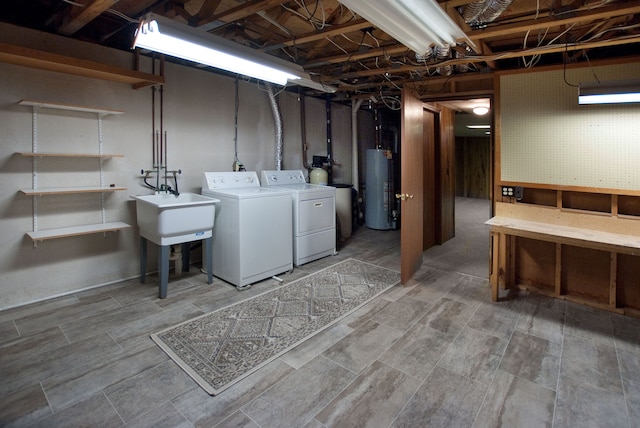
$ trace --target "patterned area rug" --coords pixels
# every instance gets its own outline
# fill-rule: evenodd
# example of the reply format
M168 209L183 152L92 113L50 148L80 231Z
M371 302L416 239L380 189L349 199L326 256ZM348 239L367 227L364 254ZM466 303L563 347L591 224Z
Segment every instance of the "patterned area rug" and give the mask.
M185 322L150 336L154 341L211 395L215 395L266 364L354 311L399 282L400 276L398 272L353 259L349 259L315 273L247 300Z

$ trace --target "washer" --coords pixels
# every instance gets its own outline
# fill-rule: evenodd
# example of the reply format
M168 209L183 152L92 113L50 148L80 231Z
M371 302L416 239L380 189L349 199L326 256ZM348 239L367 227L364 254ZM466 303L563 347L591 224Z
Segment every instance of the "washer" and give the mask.
M241 289L261 280L293 269L291 246L284 244L292 241L292 216L290 195L278 190L261 187L256 172L204 172L201 194L221 200L216 204L215 217L215 227L213 231L213 274Z
M336 222L335 199L336 191L335 187L307 184L303 172L299 170L285 170L275 171L267 170L261 172L261 180L262 186L276 188L290 192L292 196L293 229L293 261L296 266L336 253Z

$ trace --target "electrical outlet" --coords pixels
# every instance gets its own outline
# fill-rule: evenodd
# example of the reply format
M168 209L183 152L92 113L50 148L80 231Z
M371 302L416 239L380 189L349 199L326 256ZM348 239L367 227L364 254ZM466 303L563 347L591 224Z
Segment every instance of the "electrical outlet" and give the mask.
M517 200L521 200L523 197L523 187L517 186L502 186L501 188L503 197L514 198Z
M502 186L502 196L505 197L513 197L514 195L514 187L510 186Z

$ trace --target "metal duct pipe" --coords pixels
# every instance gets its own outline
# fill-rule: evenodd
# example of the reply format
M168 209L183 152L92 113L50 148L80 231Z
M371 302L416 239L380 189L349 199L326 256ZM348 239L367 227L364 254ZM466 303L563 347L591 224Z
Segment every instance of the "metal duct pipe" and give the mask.
M282 121L277 102L276 97L273 90L273 86L269 83L265 83L267 88L267 94L268 92L271 107L274 118L274 124L276 141L275 152L275 167L278 171L282 169L283 145L283 140Z
M500 16L511 4L514 0L478 0L465 6L462 13L463 17L468 24L474 25L478 25L492 22Z
M470 23L476 20L476 19L482 12L485 8L488 0L478 0L466 5L463 9L462 15L466 23Z
M492 22L500 16L511 4L514 0L488 0L486 8L482 12L477 18L478 23L488 23Z

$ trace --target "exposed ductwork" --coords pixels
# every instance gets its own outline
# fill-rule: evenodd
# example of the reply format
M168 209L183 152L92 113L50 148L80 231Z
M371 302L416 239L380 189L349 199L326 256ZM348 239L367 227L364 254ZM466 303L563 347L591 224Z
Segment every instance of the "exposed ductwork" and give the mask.
M462 15L465 21L472 26L477 26L492 22L500 16L511 4L514 0L477 0L465 6L462 10Z
M275 145L275 170L282 170L283 146L283 140L282 121L278 106L276 97L271 84L266 83L267 91L274 118L275 138L276 138Z

